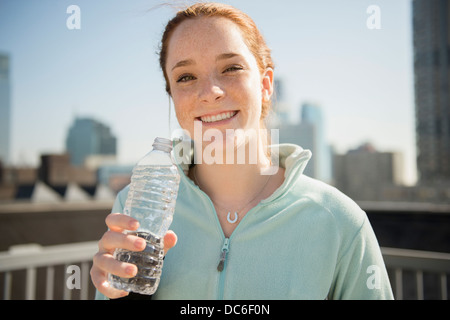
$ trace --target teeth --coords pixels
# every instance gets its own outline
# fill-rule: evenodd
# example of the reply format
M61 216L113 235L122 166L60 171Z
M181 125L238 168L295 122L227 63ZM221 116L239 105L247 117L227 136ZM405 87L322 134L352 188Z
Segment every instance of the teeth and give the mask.
M234 116L237 112L225 112L220 114L209 116L205 116L201 117L201 120L204 122L215 122L230 118Z

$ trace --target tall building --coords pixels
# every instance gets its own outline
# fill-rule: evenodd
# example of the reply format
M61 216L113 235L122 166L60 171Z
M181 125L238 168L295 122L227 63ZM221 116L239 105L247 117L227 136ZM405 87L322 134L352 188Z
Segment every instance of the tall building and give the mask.
M332 168L331 149L326 140L324 121L321 108L315 104L309 103L304 103L301 108L301 122L297 124L284 124L280 126L279 133L279 139L280 143L291 143L296 144L312 152L312 157L305 169L305 174L323 181L330 183L332 179Z
M112 134L110 128L103 124L93 119L87 118L76 118L75 121L69 130L66 142L66 149L70 156L71 165L79 166L83 165L86 160L89 156L107 155L112 156L116 156L116 148L117 140Z
M317 159L317 164L318 178L324 181L330 182L332 177L332 167L331 150L329 145L326 140L326 136L325 125L323 116L321 108L318 106L310 103L306 103L302 105L301 114L301 119L302 123L311 125L315 127L315 133L316 137L314 147Z
M304 149L309 149L312 153L312 157L305 168L304 173L309 176L315 178L320 178L319 169L317 162L318 157L315 151L317 143L316 132L316 127L310 123L305 123L301 122L296 124L284 124L280 126L279 131L279 143L288 143L295 144L300 146Z
M10 60L8 55L4 54L0 54L0 162L7 164L11 161L10 156L10 135L11 127L10 129L11 117L10 94Z
M284 83L282 79L274 78L274 87L273 108L276 117L275 121L276 121L275 125L278 126L290 123L290 108L287 99Z
M450 0L413 0L413 14L414 67L415 79L416 130L416 139L418 156L417 163L419 174L419 183L426 183L450 180L450 23Z

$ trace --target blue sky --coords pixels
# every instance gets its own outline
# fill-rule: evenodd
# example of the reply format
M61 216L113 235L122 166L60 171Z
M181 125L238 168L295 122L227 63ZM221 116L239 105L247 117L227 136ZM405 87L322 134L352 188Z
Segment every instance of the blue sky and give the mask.
M156 54L164 25L175 11L168 7L150 8L165 2L148 0L0 0L0 52L11 54L12 102L12 156L16 164L38 165L41 152L64 152L67 131L76 116L91 116L109 125L119 140L118 149L120 163L132 164L148 150L154 136L169 136L169 104ZM314 101L322 107L325 119L328 140L338 152L344 152L369 140L381 151L398 151L403 153L405 161L405 173L412 182L415 178L414 103L410 0L308 0L244 0L222 2L234 5L246 12L255 20L272 50L276 66L275 73L284 83L287 102L291 108L293 122L297 120L300 106L304 101ZM66 27L67 7L74 4L81 8L81 30L70 30ZM365 23L370 15L366 11L371 4L380 7L381 29L370 30ZM171 129L176 126L173 114Z

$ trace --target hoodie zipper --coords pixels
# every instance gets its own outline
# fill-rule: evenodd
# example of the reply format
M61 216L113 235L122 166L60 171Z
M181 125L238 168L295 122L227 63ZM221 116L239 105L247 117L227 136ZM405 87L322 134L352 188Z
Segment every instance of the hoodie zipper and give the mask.
M219 263L217 267L218 272L220 272L219 279L219 284L218 289L219 289L218 293L219 295L218 300L223 300L224 293L225 275L224 268L225 270L227 255L229 251L229 247L230 239L225 237L223 242L222 249L222 250L220 254L220 258Z
M220 256L220 260L218 265L217 268L218 271L221 272L224 270L225 263L229 249L229 243L230 239L229 238L225 238L223 243L222 250Z

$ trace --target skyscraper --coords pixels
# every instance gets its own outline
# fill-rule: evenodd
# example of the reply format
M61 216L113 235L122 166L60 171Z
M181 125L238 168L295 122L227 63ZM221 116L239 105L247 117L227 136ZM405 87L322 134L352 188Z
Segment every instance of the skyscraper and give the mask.
M71 160L71 164L77 166L83 165L87 157L91 155L116 155L116 148L117 140L112 134L110 128L103 124L93 119L87 118L76 118L74 123L69 130L66 142L66 148Z
M324 121L321 108L315 104L309 103L304 103L301 108L301 122L297 124L284 124L280 126L279 133L279 139L280 143L291 143L296 144L312 152L312 157L305 169L305 174L326 182L331 182L332 178L332 167L331 150L326 140Z
M413 0L413 29L414 51L415 95L416 117L416 139L418 155L417 162L420 183L436 182L450 180L450 23L450 2L446 0Z
M10 95L10 78L9 74L10 64L9 56L5 54L0 54L0 161L4 163L8 163L11 161L10 156L10 128L11 118Z
M331 152L330 147L326 140L325 131L325 125L323 117L321 108L319 106L309 103L304 103L301 110L301 115L302 123L308 123L312 125L316 128L316 140L314 148L317 157L318 177L322 180L329 182L331 181L332 174L331 157Z
M289 105L286 99L286 94L283 79L274 78L274 90L273 107L276 115L276 119L277 125L283 124L288 124L290 121L290 115L289 117L290 110Z

